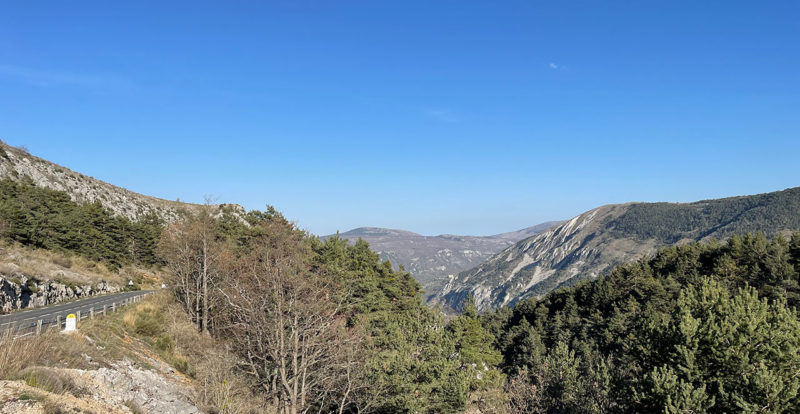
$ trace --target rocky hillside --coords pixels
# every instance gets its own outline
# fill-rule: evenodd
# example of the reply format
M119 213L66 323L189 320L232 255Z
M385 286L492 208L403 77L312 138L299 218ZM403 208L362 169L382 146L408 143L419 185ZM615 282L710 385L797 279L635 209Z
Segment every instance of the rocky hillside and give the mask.
M723 239L733 234L759 231L770 236L800 228L800 187L764 194L685 203L633 203L603 206L584 213L560 225L516 243L474 268L461 273L434 295L432 302L457 309L468 294L474 295L478 309L484 310L513 304L523 298L543 295L559 286L572 284L582 279L595 278L614 265L654 252L657 247L694 241L704 241L713 238Z
M395 265L401 265L415 277L429 294L437 291L446 282L460 272L478 265L496 253L527 237L536 234L560 222L547 222L518 231L483 237L450 235L426 236L406 231L381 228L365 227L359 228L340 234L342 238L355 242L360 238L368 242L372 250L378 253L383 260L388 260Z
M155 214L166 221L172 221L178 218L181 211L192 211L200 207L196 204L192 204L165 200L136 193L84 175L30 154L23 149L16 148L0 141L0 179L11 179L17 181L29 179L38 187L47 188L68 193L73 201L80 203L100 202L105 208L117 215L126 217L134 221L149 214ZM244 211L240 206L232 205L235 210Z
M134 305L120 307L114 312L79 322L75 332L66 335L51 327L38 336L11 337L0 335L0 413L184 413L241 413L262 412L263 402L250 391L255 387L233 368L232 358L223 345L209 336L198 333L166 294L155 294Z

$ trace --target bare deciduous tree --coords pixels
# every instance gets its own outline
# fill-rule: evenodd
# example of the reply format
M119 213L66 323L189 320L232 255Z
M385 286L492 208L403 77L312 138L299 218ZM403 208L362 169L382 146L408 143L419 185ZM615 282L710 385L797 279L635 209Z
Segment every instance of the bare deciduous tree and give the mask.
M244 369L256 378L262 388L271 395L277 411L286 414L314 412L329 412L333 407L341 413L351 401L360 367L353 349L362 340L348 328L343 314L345 299L342 295L333 295L334 288L329 281L310 272L304 262L304 244L295 230L289 226L275 224L270 227L268 234L253 242L252 252L242 259L235 275L229 278L220 293L226 300L220 332L230 341L234 349L242 358Z
M509 399L509 403L508 408L512 414L543 413L543 397L541 389L530 381L528 370L523 370L510 378L505 388Z
M213 287L220 278L225 261L223 257L227 254L225 246L216 239L216 222L210 213L210 205L206 204L198 214L185 221L174 223L167 227L162 237L159 247L160 255L167 259L167 264L172 275L171 286L176 296L190 314L200 331L208 333L212 308L214 301L212 296Z

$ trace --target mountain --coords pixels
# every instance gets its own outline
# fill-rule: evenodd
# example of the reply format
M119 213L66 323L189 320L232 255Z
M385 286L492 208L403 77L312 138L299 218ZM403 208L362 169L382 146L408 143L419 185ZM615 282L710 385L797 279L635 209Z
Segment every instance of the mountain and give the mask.
M660 246L682 244L692 241L705 241L713 238L724 239L734 234L749 232L762 232L768 237L800 228L800 187L771 193L685 203L632 203L602 206L586 212L560 225L520 241L498 253L473 269L462 272L451 280L431 298L432 302L456 309L469 294L473 294L479 311L512 304L524 298L544 295L560 286L573 284L581 279L596 278L615 265L652 253Z
M79 173L51 162L32 155L22 148L17 148L0 141L0 179L10 179L16 181L29 180L36 186L66 192L74 202L89 203L98 202L115 215L122 216L134 221L148 215L153 214L168 222L179 218L181 211L196 211L201 205L161 199L136 193ZM229 207L237 214L244 214L244 209L237 205L226 204L215 206L215 208Z
M561 222L549 222L516 231L490 236L465 236L451 235L425 236L408 231L370 227L357 228L338 235L354 243L360 238L368 242L372 250L378 253L382 260L388 260L395 265L401 265L419 281L428 294L435 292L446 282L460 272L478 265L496 253L512 245L519 240L536 234Z
M521 240L535 235L541 233L541 232L564 222L565 221L549 221L519 230L495 235L489 237L502 239L512 241L514 243Z

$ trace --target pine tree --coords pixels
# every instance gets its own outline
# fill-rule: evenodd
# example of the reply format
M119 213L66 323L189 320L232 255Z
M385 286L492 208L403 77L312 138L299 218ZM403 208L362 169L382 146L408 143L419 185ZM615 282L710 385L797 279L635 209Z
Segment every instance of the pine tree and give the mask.
M663 340L671 340L668 363L654 369L650 376L652 382L649 405L653 409L661 407L672 407L679 412L690 407L701 408L710 412L797 412L800 408L800 378L796 375L800 367L800 322L784 300L769 301L758 298L758 292L752 287L742 288L732 298L725 287L713 279L707 279L697 286L690 286L681 293L666 335L658 336Z

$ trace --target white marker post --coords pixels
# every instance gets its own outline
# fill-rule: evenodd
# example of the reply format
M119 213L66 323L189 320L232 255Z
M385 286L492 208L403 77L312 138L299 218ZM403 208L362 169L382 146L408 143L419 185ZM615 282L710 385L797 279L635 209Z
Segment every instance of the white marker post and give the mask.
M76 315L74 314L68 314L66 318L65 328L63 332L72 332L76 331Z

